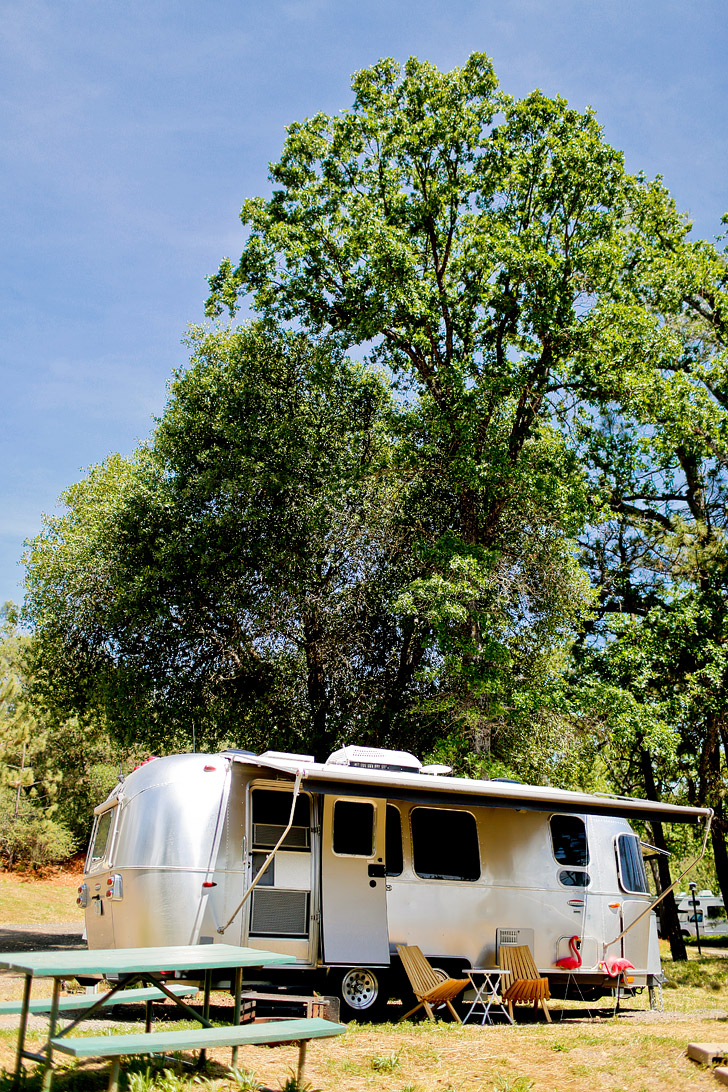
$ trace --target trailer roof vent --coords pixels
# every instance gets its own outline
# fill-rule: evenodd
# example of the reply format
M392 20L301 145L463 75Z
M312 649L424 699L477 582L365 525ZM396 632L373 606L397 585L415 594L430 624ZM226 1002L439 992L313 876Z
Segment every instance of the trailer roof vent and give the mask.
M305 764L310 764L315 761L314 756L289 753L270 750L268 750L258 757L262 759L269 759L293 761Z
M350 745L331 754L326 761L325 765L340 765L368 769L385 770L393 772L420 773L421 763L414 755L406 752Z

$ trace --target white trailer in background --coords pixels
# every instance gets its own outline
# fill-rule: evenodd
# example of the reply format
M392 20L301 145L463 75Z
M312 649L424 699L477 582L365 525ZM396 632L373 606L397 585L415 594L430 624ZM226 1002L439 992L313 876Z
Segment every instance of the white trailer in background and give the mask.
M628 820L704 822L710 811L635 799L448 776L444 767L423 767L412 754L348 746L321 764L304 755L227 751L216 755L182 754L151 760L130 774L97 809L79 902L84 906L90 948L225 942L277 950L291 956L285 971L289 984L312 978L328 993L339 990L345 1014L369 1015L402 986L396 944L417 944L432 962L451 972L495 962L500 944L527 943L555 992L577 985L583 996L596 996L615 985L604 969L605 958L624 958L634 965L633 985L654 985L661 973L656 927L640 843ZM578 936L581 966L571 971L557 965Z

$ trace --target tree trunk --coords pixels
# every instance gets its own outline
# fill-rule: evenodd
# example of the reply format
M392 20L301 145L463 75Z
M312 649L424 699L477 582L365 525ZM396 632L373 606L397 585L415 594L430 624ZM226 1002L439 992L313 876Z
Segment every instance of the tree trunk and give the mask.
M324 761L333 748L334 741L329 730L328 721L329 706L324 665L322 655L322 628L316 611L313 610L304 617L304 644L307 667L307 693L312 729L311 738L314 743L318 760Z
M710 710L706 717L706 737L700 771L705 805L713 808L714 814L711 829L711 838L717 879L724 902L728 899L728 853L726 849L726 836L728 828L722 794L721 747L721 725L720 718Z
M685 943L680 926L674 892L670 892L658 906L657 911L659 916L661 937L669 939L673 961L687 961L687 955ZM641 766L647 799L658 801L659 797L651 757L644 746L641 750ZM662 853L658 855L657 867L659 878L659 894L666 890L672 882L670 874L669 858ZM662 823L654 820L651 824L655 848L666 850L666 844Z

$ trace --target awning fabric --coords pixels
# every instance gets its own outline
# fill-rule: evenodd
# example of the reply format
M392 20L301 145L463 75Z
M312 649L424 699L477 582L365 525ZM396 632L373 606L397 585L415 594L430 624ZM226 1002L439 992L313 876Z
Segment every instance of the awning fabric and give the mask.
M644 821L698 823L712 814L710 809L689 807L635 798L586 793L493 780L487 781L447 776L365 769L352 766L327 765L308 761L240 755L230 753L234 761L257 769L270 776L294 779L298 770L303 771L302 788L309 792L354 797L383 798L427 805L487 807L612 816Z

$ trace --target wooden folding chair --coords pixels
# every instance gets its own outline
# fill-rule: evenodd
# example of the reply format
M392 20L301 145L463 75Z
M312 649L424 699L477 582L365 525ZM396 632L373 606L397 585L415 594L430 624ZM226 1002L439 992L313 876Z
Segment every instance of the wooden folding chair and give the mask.
M435 1021L433 1006L446 1005L457 1022L463 1023L451 1002L465 987L471 984L469 979L455 979L447 977L443 978L431 965L418 946L396 945L403 966L418 1002L416 1006L400 1018L400 1022L417 1012L420 1008L424 1008L430 1020Z
M503 1002L507 1004L511 1019L513 1019L513 1003L525 1003L532 1002L535 1011L541 1005L547 1022L551 1022L551 1017L545 1001L550 999L548 978L540 976L529 947L525 945L519 946L501 945L499 949L499 964L502 969L510 972L509 984L503 989L502 996Z

